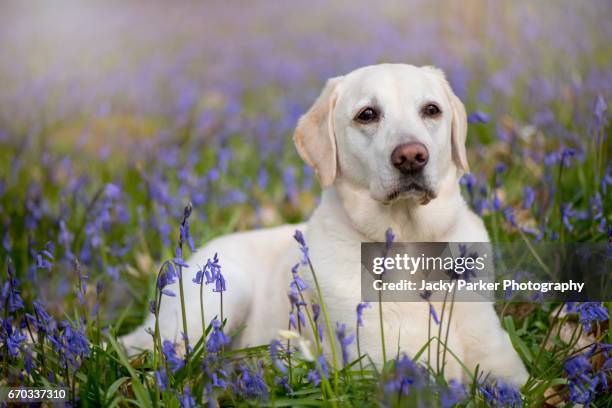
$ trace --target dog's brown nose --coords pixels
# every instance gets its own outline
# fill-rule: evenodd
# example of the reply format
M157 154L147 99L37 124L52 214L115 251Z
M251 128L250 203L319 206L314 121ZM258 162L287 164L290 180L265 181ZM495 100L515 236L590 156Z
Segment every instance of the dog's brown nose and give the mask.
M421 143L415 142L398 145L392 152L391 159L392 164L403 174L415 172L421 170L427 163L429 156L427 148Z

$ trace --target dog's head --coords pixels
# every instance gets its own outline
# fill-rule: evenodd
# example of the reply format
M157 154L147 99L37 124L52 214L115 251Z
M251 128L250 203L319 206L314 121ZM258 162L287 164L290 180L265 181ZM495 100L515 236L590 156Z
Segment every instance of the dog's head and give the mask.
M344 76L330 79L310 110L299 120L294 139L300 156L315 169L323 187L329 187L339 178L358 188L367 189L374 200L386 204L401 200L412 200L425 204L438 195L442 182L451 171L460 174L468 169L465 146L467 123L464 106L452 91L442 72L434 67L418 67L401 64L384 64L361 68Z

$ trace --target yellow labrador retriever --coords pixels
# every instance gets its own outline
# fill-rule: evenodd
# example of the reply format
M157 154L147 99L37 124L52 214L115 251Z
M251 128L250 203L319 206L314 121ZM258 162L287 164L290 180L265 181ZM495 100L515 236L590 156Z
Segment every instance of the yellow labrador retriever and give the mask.
M321 203L307 223L233 234L213 240L193 256L183 274L186 291L189 337L193 343L202 335L198 288L192 281L196 268L217 252L228 287L224 301L224 315L228 320L229 330L246 324L236 346L265 344L287 327L289 308L287 293L292 267L300 257L293 235L295 229L303 230L332 322L355 322L355 306L360 302L360 242L385 241L385 231L392 227L397 241L488 242L489 238L483 223L467 206L460 193L459 178L468 168L465 145L467 126L465 109L451 89L442 72L435 68L396 64L384 64L360 68L344 76L330 79L310 110L299 120L294 139L299 154L316 172L323 188ZM491 303L458 303L455 308L447 347L472 371L476 365L494 377L521 385L527 378L527 372L501 325ZM424 303L384 303L384 324L388 350L401 350L413 355L427 342L428 304ZM181 310L178 298L164 297L160 314L161 332L165 339L180 339ZM360 333L361 347L377 364L382 361L377 312L364 315L365 326ZM155 325L151 316L143 327L123 339L128 348L151 347L151 338L144 329ZM208 320L219 313L218 297L207 288L205 309ZM464 379L466 375L455 358L447 358L446 377ZM308 281L310 273L304 269L302 276Z

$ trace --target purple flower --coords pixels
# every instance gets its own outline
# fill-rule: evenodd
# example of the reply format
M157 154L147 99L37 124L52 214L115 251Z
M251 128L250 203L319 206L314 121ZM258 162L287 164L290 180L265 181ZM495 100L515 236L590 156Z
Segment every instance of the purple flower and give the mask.
M24 303L18 288L19 282L16 277L16 275L12 261L8 260L7 272L8 278L2 286L0 294L0 310L7 305L9 314L24 308Z
M293 279L291 283L290 282L290 287L295 290L301 292L307 289L307 285L299 275L298 272L299 264L295 264L292 268L292 273Z
M429 310L430 314L436 325L439 325L439 319L437 313L435 309L431 303L429 303Z
M342 357L344 366L347 364L349 356L348 346L353 342L355 338L355 333L347 336L346 331L346 324L342 323L337 323L336 328L336 335L340 344L342 353Z
M528 186L524 188L523 193L523 206L522 204L523 209L530 209L532 206L535 200L535 193L534 189Z
M563 368L568 378L568 385L570 393L570 400L575 404L583 404L588 406L597 393L597 387L600 382L600 377L593 374L593 369L589 359L595 348L594 346L591 350L586 353L574 356L567 359L563 364ZM603 387L607 387L605 376L602 382Z
M197 406L196 402L192 395L191 394L190 389L188 385L186 385L183 392L183 395L179 397L179 401L181 408L192 408Z
M167 286L172 284L176 281L177 275L176 271L172 262L165 262L165 266L162 270L158 277L157 282L157 289L162 290Z
M271 341L269 348L270 356L274 366L278 368L282 373L286 373L286 367L281 361L279 357L280 351L284 350L282 344L279 340L275 339Z
M219 263L218 255L216 252L212 260L209 258L205 266L197 271L195 276L192 281L197 284L207 284L214 283L213 292L221 292L226 291L226 282L224 277L221 271L221 267ZM204 277L206 279L204 282Z
M89 356L90 352L90 346L84 332L84 324L82 320L79 325L75 327L67 320L57 327L49 339L54 349L60 356L60 362L65 368L69 364L74 370L78 369L84 357Z
M385 235L386 250L389 251L396 237L391 227L390 227L386 230Z
M24 367L27 373L31 374L36 367L35 366L31 349L29 347L24 349Z
M307 376L308 382L311 382L314 386L318 386L322 378L329 378L329 372L325 358L321 355L319 355L315 363L315 367L309 371Z
M222 325L220 321L216 318L212 320L212 330L206 343L207 350L211 353L217 353L221 350L223 346L230 343L230 338L223 333Z
M442 408L450 408L455 406L463 401L467 398L467 394L464 386L455 379L451 379L448 384L448 387L442 389L440 393L440 401Z
M307 375L307 381L311 383L315 386L318 386L320 383L321 379L319 374L317 370L315 369L310 369Z
M580 322L588 332L591 330L591 324L595 322L601 322L605 321L609 319L608 311L606 307L603 306L601 302L581 302L576 307L576 311L579 315Z
M165 358L173 373L175 373L185 365L184 361L178 356L176 352L174 343L168 340L164 340L162 346L162 352Z
M265 168L262 167L258 172L257 177L257 183L258 187L262 190L265 190L268 184L269 178L269 177L268 173Z
M323 330L322 326L319 321L320 314L321 310L320 305L316 303L312 303L311 308L312 308L313 316L313 320L316 325L319 341L323 342Z
M522 402L520 392L514 387L502 381L498 380L495 384L486 384L479 387L481 392L488 403L496 406L497 407L506 407L510 408L515 407L522 407Z
M471 173L466 173L461 177L460 182L460 184L465 185L471 197L474 193L474 187L476 184L477 180L475 176Z
M236 393L242 396L246 399L254 399L267 400L269 393L267 386L263 377L263 371L261 366L259 366L257 371L251 371L247 365L241 365L238 377L233 384L233 387Z
M490 119L489 115L483 112L479 111L476 111L470 114L469 114L467 119L469 124L470 123L488 123Z
M224 276L219 272L216 279L215 280L215 287L213 288L213 292L222 292L226 291L226 282Z
M305 242L304 236L300 230L296 230L293 236L293 237L298 243L300 247L300 249L303 255L303 258L301 262L304 265L308 265L309 261L309 250Z
M406 354L402 354L394 363L394 368L388 379L383 384L385 395L390 396L394 394L399 394L400 397L409 395L413 387L417 389L421 388L424 383L421 372L418 367Z
M560 155L560 159L562 163L563 166L567 168L570 167L571 163L571 158L575 156L576 152L576 150L571 148L567 148L563 149Z
M163 368L162 369L155 372L156 383L161 391L165 391L167 390L169 386L169 382L166 370L167 369Z
M608 106L606 101L602 95L598 95L594 105L594 109L593 113L595 118L596 127L600 130L607 125L608 119L606 113Z
M509 206L508 206L504 209L503 213L505 218L507 222L511 224L512 226L517 227L517 223L514 212L513 208Z
M560 210L561 210L562 220L564 226L566 230L571 232L573 230L573 226L571 223L571 218L572 218L576 215L575 211L571 208L571 204L562 204Z
M26 336L21 334L20 331L13 327L11 320L10 318L2 320L0 335L0 340L4 345L8 351L9 356L16 357L19 355L19 350L21 346L26 340Z
M359 327L363 327L364 325L362 318L364 309L369 308L371 308L371 304L367 302L360 302L357 306L356 310L357 318L357 326Z
M321 354L317 359L317 363L322 373L325 378L329 378L329 372L326 360L325 359Z

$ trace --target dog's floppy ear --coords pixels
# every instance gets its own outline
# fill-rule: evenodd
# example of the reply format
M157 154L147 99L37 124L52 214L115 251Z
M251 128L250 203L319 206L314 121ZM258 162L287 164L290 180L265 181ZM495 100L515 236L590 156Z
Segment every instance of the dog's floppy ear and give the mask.
M467 159L466 145L467 131L467 117L464 105L461 101L454 93L445 77L443 71L434 67L428 66L423 68L437 76L443 86L447 98L450 104L452 111L451 141L452 145L452 153L453 159L459 170L464 173L469 171L469 167Z
M294 135L294 142L300 156L307 164L315 169L322 187L328 187L332 185L336 177L337 170L336 143L333 125L333 112L337 97L337 89L342 77L336 77L328 80L322 92L310 109L299 120Z

